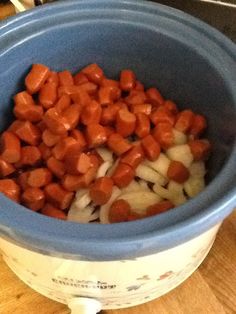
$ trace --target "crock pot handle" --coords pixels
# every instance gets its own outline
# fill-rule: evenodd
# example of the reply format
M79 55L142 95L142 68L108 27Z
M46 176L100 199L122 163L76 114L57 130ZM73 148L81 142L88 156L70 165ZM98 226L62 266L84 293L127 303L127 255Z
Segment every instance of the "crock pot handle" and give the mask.
M69 300L68 301L68 306L71 310L71 314L95 314L101 311L101 303L98 301L94 299L81 297L76 297L78 298L73 298Z

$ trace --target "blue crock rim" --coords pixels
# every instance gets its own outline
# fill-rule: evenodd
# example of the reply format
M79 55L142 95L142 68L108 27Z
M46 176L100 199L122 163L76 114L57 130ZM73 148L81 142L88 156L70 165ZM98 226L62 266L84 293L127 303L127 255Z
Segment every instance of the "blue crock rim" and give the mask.
M218 175L201 194L187 203L171 211L158 216L144 219L139 221L109 225L88 224L84 225L56 220L34 213L27 209L12 202L0 194L0 233L4 237L9 238L29 248L52 255L76 256L86 260L109 260L133 258L165 250L187 241L197 236L223 220L232 210L236 203L236 177L234 173L236 162L236 144L231 155L221 171ZM61 13L65 16L74 10L94 10L102 7L108 10L120 9L126 11L127 16L130 11L143 15L143 23L148 23L148 16L161 15L178 23L182 23L206 38L206 44L213 43L228 56L225 60L236 64L236 45L221 33L205 23L181 11L162 5L146 1L122 0L83 0L79 1L73 0L67 0L43 6L8 19L0 24L0 39L9 35L13 30L19 26L28 24L32 25L30 32L33 33L34 29L32 21L44 20ZM233 70L226 72L236 107L236 89L232 87L236 82L236 74ZM7 51L0 47L0 56ZM194 208L195 214L190 215Z

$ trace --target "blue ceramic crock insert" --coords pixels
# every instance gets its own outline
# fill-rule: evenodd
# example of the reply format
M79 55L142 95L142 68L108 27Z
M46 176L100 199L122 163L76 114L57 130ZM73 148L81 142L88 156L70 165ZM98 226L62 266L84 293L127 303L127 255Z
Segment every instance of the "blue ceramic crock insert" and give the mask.
M188 107L207 116L209 123L208 135L214 146L214 152L209 164L209 184L201 194L186 204L161 215L135 222L106 225L84 225L52 219L33 212L8 200L5 196L0 195L0 235L21 245L51 255L56 255L93 260L108 260L132 258L165 250L184 242L200 234L224 219L232 210L236 203L236 148L235 144L236 124L236 49L234 44L222 34L206 24L180 11L164 6L141 1L103 0L63 1L37 8L9 19L0 24L0 118L1 131L8 126L12 118L12 96L23 88L23 78L33 63L43 63L56 70L68 69L74 72L89 63L96 62L103 68L108 76L118 77L120 69L129 67L135 71L140 81L144 82L146 86L158 86L164 96L175 100L181 108Z

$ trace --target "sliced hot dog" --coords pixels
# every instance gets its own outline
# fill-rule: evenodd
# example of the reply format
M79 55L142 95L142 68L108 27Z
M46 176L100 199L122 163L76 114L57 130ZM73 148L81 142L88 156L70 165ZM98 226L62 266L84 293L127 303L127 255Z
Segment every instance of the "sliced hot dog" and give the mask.
M94 64L90 64L84 68L83 68L81 72L86 75L87 78L92 82L99 84L103 78L104 74L103 71L97 64L93 63Z
M80 84L79 87L80 89L85 91L90 95L95 95L97 91L98 87L95 83L89 82L85 82L87 83Z
M59 81L59 85L62 86L69 86L74 84L73 77L70 71L66 70L58 73Z
M199 137L205 130L207 128L207 124L206 119L204 116L198 114L194 116L193 122L189 132L195 138Z
M133 71L128 69L125 69L121 71L120 76L120 88L124 91L128 91L132 90L135 86L136 79L135 75Z
M195 161L206 160L208 159L211 149L211 145L208 140L193 140L195 141L191 141L187 144L189 145Z
M10 163L6 161L1 158L0 159L0 177L5 177L15 172L15 170L14 166Z
M81 146L81 150L85 149L87 145L87 143L84 136L82 132L77 129L73 129L70 134L70 136L74 138L79 144Z
M152 105L147 103L145 104L139 104L131 106L131 109L132 113L136 114L137 115L138 113L142 113L148 116L151 114L152 110Z
M64 120L66 121L68 126L68 130L71 130L76 127L79 122L81 110L81 106L77 104L73 104L71 105L61 113L62 119L66 119Z
M133 179L135 175L135 172L133 168L126 164L120 162L117 166L112 176L112 178L114 182L117 186L121 188L127 186Z
M14 96L14 100L15 106L20 106L18 107L25 105L31 106L35 106L36 104L32 96L26 91L23 91L18 93Z
M68 191L72 191L70 192L76 191L81 188L83 188L87 187L86 180L84 175L77 175L65 174L62 179L61 183L63 187L64 188Z
M166 200L165 200L158 203L152 205L147 208L146 212L146 216L151 216L162 213L166 211L170 210L170 209L175 207L170 201Z
M61 178L64 176L65 172L65 166L64 162L62 162L56 159L56 158L52 156L47 159L47 166L48 168L56 177Z
M41 152L39 148L35 146L23 146L21 150L21 157L20 161L19 161L22 166L26 165L33 166L38 164L41 160L42 156Z
M166 149L173 145L174 143L174 137L173 128L171 124L167 123L158 123L153 130L153 136L157 141L160 144L161 148Z
M38 211L44 206L45 200L45 195L43 191L41 189L33 187L29 187L23 192L22 197L22 201L24 205L34 211Z
M175 123L175 116L170 112L162 106L162 107L157 108L151 115L150 117L153 124L156 125L160 123L168 123L172 125L176 124Z
M88 106L84 106L82 110L81 118L81 122L85 125L94 124L98 124L100 121L102 110L100 105L97 101L93 100Z
M41 137L41 132L39 128L34 125L29 121L14 121L18 123L15 124L15 129L13 132L23 141L30 145L35 146L39 144Z
M44 207L41 209L41 213L44 215L55 218L59 219L66 220L66 216L65 212L64 212L61 210L48 203L46 203Z
M128 97L125 98L126 103L132 106L139 105L145 103L147 99L147 97L144 91L135 90L131 90Z
M144 86L140 81L136 80L135 88L134 89L138 91L144 91Z
M49 75L46 81L46 83L53 83L58 87L59 84L59 80L58 73L54 71L50 71Z
M65 160L65 165L67 173L74 175L83 174L85 174L89 169L92 166L91 163L89 156L87 154L78 152L80 153L76 153L68 154L68 155Z
M101 124L103 125L107 125L111 124L116 120L116 116L119 110L120 110L120 106L116 103L115 104L111 104L105 107L103 107L101 117Z
M63 210L67 209L70 205L74 195L74 193L67 191L64 189L63 189L61 185L57 183L51 183L45 187L45 190L46 200L50 203L56 207Z
M163 103L164 108L174 115L177 115L178 111L177 105L171 100L165 100L164 105Z
M52 154L52 152L50 148L42 142L38 147L41 153L42 157L43 160L47 160Z
M52 173L46 168L38 168L29 172L28 180L28 184L32 187L36 187L39 188L48 185L52 180Z
M131 212L131 208L128 202L122 199L120 199L115 201L114 201L109 210L109 215L108 217L110 222L113 223L125 222L128 221L128 217L130 216Z
M175 124L175 128L179 131L186 133L189 131L193 123L194 119L194 115L192 111L190 110L185 110L179 113Z
M6 131L2 133L0 140L1 154L1 158L6 161L10 163L14 163L19 161L21 156L21 147L19 138L11 132L10 131Z
M20 198L20 188L18 184L16 184L14 180L10 179L4 179L0 180L0 192L2 193L6 196L12 200L16 202L19 202Z
M102 205L106 203L107 203L110 198L112 193L113 183L112 179L108 177L100 177L93 183L90 189L90 196L93 202L97 205Z
M71 154L71 152L79 152L81 151L81 147L79 143L73 137L69 137L69 136L67 137L62 139L54 146L52 150L52 154L56 159L60 160L64 160L66 156Z
M39 91L49 76L50 75L50 71L48 67L42 64L33 64L33 65L30 72L28 74L25 79L25 83L27 90L30 94L33 94Z
M53 107L57 99L57 85L54 83L47 83L43 85L39 92L39 101L42 106L47 109Z
M26 172L22 172L19 176L18 175L17 182L23 191L24 191L31 186L28 185L28 181L29 171L24 171Z
M150 121L147 115L143 113L139 113L137 114L136 115L136 122L135 133L139 138L143 138L149 134L150 132Z
M104 128L108 139L113 133L115 133L115 129L110 126L104 126Z
M63 94L58 100L56 104L55 103L55 108L56 110L59 114L65 110L69 107L71 103L71 99L69 95Z
M175 181L179 183L183 183L187 180L188 180L190 174L189 171L181 162L177 161L171 161L167 172L167 177L168 175L169 179Z
M74 84L79 86L80 85L84 83L87 83L88 82L88 78L87 77L84 73L80 72L76 74L75 74L73 78L74 80Z
M53 108L48 109L44 116L43 122L44 121L47 127L51 132L56 134L61 135L65 134L70 128L70 125L65 117L61 117L63 116L53 107Z
M123 138L120 134L116 133L112 133L109 138L107 143L109 148L117 155L121 155L131 149L132 145L128 140Z
M23 120L27 120L33 122L37 122L41 120L43 116L43 108L40 106L36 105L32 105L26 102L26 103L19 104L19 100L18 102L13 109L14 114L18 119ZM31 97L30 94L29 96Z
M126 137L130 135L134 132L135 128L136 116L132 113L127 110L123 109L120 109L117 114L116 119L116 127L117 133L118 133L124 137Z
M155 140L153 136L149 134L149 135L143 138L141 142L142 144L143 149L147 159L151 160L152 161L156 160L159 157L161 149L159 143Z
M92 148L97 147L103 144L107 141L107 137L106 132L103 126L99 124L89 124L86 129L86 137L89 147Z
M138 167L138 166L144 159L144 152L141 146L142 145L135 145L133 148L126 153L125 154L121 159L121 162L128 165L134 169Z
M61 139L62 138L61 136L51 132L49 129L45 129L42 134L42 139L43 143L49 147L51 147L58 143ZM63 134L63 138L65 135L65 138L67 133L66 132L64 136Z
M149 88L146 92L146 94L149 100L154 100L157 104L158 105L162 105L164 103L164 99L161 94L158 90L157 88L151 87L153 88Z

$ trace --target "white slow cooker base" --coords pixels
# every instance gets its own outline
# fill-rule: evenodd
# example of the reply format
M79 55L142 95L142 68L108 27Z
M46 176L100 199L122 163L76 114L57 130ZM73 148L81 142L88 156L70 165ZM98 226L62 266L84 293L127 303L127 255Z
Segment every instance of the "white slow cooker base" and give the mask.
M207 251L200 261L199 262L197 266L189 272L186 276L181 278L181 280L177 282L175 286L171 287L168 291L167 289L164 294L162 292L161 294L157 292L156 294L149 298L147 302L149 302L166 294L173 290L182 283L193 274L198 267L199 267L206 257L210 251L214 243L215 238L212 243L210 245ZM7 265L15 274L15 275L27 285L34 290L40 294L55 301L62 303L67 304L67 302L62 302L60 299L60 301L55 297L51 296L49 297L45 292L45 291L32 284L29 284L25 278L21 276L21 274L17 272L14 266L15 265L11 265L11 261L9 260L5 257L3 257L4 260ZM112 306L114 307L106 306L102 306L103 311L104 310L108 310L119 309L137 306L142 304L146 302L136 302L131 305L123 306Z
M61 257L55 257L38 253L24 248L5 240L0 239L0 249L2 250L5 262L19 278L32 288L43 295L56 301L67 304L69 300L79 298L89 298L97 300L101 303L103 309L111 309L124 308L138 305L152 300L165 294L176 287L190 276L201 263L208 253L213 243L220 224L219 224L197 237L178 246L162 252L151 255L129 260L109 261L84 261L78 256L78 260L72 260Z

